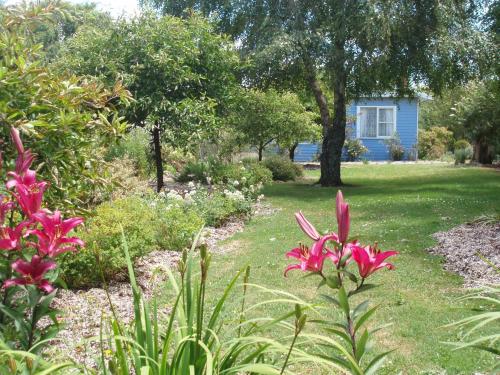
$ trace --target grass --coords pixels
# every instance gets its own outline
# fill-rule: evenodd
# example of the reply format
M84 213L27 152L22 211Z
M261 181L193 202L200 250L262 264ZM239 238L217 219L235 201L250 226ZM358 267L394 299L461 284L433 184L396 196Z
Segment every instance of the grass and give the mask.
M441 258L427 253L425 249L433 244L432 233L445 230L484 214L498 213L500 208L500 175L498 171L481 168L427 165L389 165L348 166L343 169L343 179L347 185L342 189L351 209L351 235L368 244L378 240L383 250L396 249L402 253L395 261L396 270L380 272L372 280L382 285L371 292L371 301L382 305L375 317L378 323L394 323L376 336L374 351L396 349L387 362L383 373L424 374L468 374L489 369L493 364L491 355L474 350L454 351L442 342L459 340L459 332L442 326L471 314L456 299L464 294L461 278L443 270ZM257 217L250 222L242 233L236 235L227 243L233 250L226 254L214 256L209 288L217 295L237 270L248 264L252 267L251 282L291 292L312 302L317 300L316 280L305 278L297 272L284 279L283 270L288 263L284 256L285 251L306 239L294 221L293 213L300 209L320 231L336 229L334 222L334 200L336 189L318 187L312 184L320 175L316 171L307 173L305 180L294 183L273 184L264 191L270 204L281 209L279 213L266 217ZM289 307L263 307L265 313L274 316L286 311ZM228 306L231 311L238 311L240 302L236 299ZM301 373L316 373L311 367ZM464 262L469 260L464 246ZM324 311L329 316L336 311Z

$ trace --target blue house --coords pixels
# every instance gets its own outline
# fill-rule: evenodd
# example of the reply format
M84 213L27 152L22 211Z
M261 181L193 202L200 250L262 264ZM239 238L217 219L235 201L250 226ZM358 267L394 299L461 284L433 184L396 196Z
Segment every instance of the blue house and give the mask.
M415 157L418 138L418 124L419 98L395 98L388 96L376 98L361 98L350 105L347 110L348 120L348 127L347 136L360 139L363 144L369 151L361 157L368 160L375 161L391 160L388 150L387 140L397 135L405 151L404 159L407 160ZM321 151L321 144L305 143L300 143L295 152L295 162L307 162L317 160Z

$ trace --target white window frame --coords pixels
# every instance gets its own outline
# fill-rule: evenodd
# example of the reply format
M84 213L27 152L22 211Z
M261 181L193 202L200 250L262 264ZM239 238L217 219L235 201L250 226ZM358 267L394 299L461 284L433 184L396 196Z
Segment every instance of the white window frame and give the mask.
M397 106L383 106L365 105L361 105L356 107L356 128L357 138L362 139L388 139L393 137L397 130ZM361 129L360 112L361 108L377 108L376 129L377 134L376 137L361 137ZM379 109L393 109L394 116L392 136L379 136Z

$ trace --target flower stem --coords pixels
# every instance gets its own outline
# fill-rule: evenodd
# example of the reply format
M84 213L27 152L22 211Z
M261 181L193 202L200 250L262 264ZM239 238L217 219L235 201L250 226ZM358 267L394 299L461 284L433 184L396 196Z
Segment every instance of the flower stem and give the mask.
M285 361L281 370L280 375L282 375L284 372L287 365L292 351L296 341L300 332L301 331L296 329L293 339L286 357Z

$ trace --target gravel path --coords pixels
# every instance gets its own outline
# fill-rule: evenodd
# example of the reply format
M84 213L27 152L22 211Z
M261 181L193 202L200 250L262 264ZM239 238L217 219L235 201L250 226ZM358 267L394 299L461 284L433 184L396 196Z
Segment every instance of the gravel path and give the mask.
M132 292L129 282L115 282L108 285L108 295L103 288L93 288L86 290L59 290L54 302L54 307L64 312L59 320L64 324L64 329L60 331L52 347L47 354L51 354L59 356L62 354L66 357L86 366L95 368L95 361L100 354L99 339L101 320L113 317L109 302L111 298L115 311L121 322L128 324L133 320L133 299ZM165 270L169 268L174 270L181 255L181 252L164 250L151 253L135 262L134 267L138 284L147 298L151 298L163 285L167 277ZM245 224L243 219L235 219L218 228L207 227L202 236L204 242L212 253L220 253L231 251L231 247L222 247L220 242L243 230ZM254 205L254 216L270 216L278 210L265 203L259 202Z
M485 284L500 284L500 273L494 269L494 267L486 262L482 257L486 259L500 269L500 223L494 223L486 221L479 221L471 223L464 224L445 232L438 232L433 235L438 241L437 245L427 250L431 253L444 256L444 268L448 270L459 274L464 277L464 285L469 288L478 287Z

